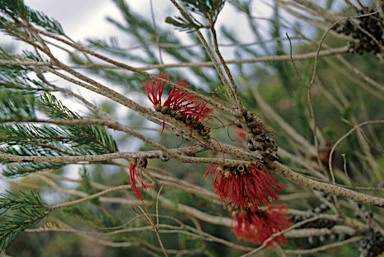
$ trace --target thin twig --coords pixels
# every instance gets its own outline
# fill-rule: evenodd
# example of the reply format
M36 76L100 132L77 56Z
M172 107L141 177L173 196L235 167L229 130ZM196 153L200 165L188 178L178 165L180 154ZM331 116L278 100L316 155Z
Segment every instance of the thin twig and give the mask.
M384 121L382 120L379 120L375 121L369 121L361 123L356 125L336 142L332 148L330 152L328 163L333 183L335 183L335 178L333 172L332 166L332 162L333 154L335 150L338 145L339 144L354 131L360 127L363 126L370 124L380 124L384 123Z
M158 47L160 63L163 64L162 54L160 44L160 37L158 33L156 23L153 7L153 2L154 1L150 0L150 5L152 20L155 34L156 38L156 43Z
M159 198L161 191L164 186L163 184L159 190L157 197L156 204L156 208L157 224L157 229L159 229L159 215L158 206Z

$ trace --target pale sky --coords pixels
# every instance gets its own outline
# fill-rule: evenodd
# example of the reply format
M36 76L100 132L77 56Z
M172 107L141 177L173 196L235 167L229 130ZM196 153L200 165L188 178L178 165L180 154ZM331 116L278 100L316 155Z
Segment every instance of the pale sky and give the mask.
M100 0L54 0L56 1L48 0L25 0L25 4L35 10L41 11L48 16L54 18L60 22L66 34L68 34L73 40L80 40L86 37L105 36L105 37L116 36L118 31L114 26L106 21L106 16L108 15L114 17L119 20L121 16L116 6L112 1ZM135 5L143 6L146 1L137 0L127 2L135 2Z

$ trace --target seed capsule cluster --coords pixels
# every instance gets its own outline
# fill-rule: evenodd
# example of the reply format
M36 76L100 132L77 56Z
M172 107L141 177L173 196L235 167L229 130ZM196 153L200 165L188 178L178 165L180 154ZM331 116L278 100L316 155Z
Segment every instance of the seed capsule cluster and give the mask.
M349 236L350 235L342 234L329 234L331 235L310 236L308 238L308 242L311 244L315 244L319 242L323 243L327 241L328 240L332 242L336 241L337 240L342 241L346 240ZM288 219L294 223L297 223L311 218L316 216L316 213L320 213L327 210L329 208L325 208L323 204L321 204L320 207L316 207L316 208L312 210L308 210L308 212L306 216L294 215L290 215L289 214ZM303 225L302 228L326 228L331 229L336 224L335 221L321 218L321 219L316 220L311 222L309 222Z
M266 158L272 161L278 160L278 155L277 153L278 147L275 141L271 138L266 135L271 134L275 134L269 132L265 130L265 126L263 125L262 121L258 119L258 115L254 113L248 111L244 109L243 111L243 115L245 118L248 126L251 130L254 135L257 142L256 147L254 145L251 138L247 135L248 150L253 151L260 151L262 157ZM240 128L242 127L239 121L236 121L236 125Z
M304 228L326 228L331 229L336 224L335 221L321 218L307 223L302 226ZM297 215L289 215L288 218L289 219L293 222L296 223L309 219L316 216L316 214L311 211L308 211L307 215L303 216Z
M317 242L324 243L328 241L331 242L335 242L336 240L341 241L343 241L349 238L350 236L346 234L332 234L328 235L321 235L317 237L315 236L309 236L308 238L308 242L311 244L316 244Z
M289 215L288 217L292 222L296 223L307 220L330 209L328 205L329 203L333 203L333 195L324 193L322 193L322 199L319 205L312 209L308 209L306 215ZM333 233L329 235L311 236L308 237L308 241L310 244L323 243L327 241L333 242L337 240L339 241L343 241L351 237L350 235L343 233L337 234L339 233ZM324 219L326 218L321 218L303 225L302 228L314 228L319 229L323 228L332 229L336 224L335 220Z
M380 232L379 231L375 232L376 231L372 230L365 234L365 235L359 242L360 246L359 250L360 254L360 257L373 257L377 256L383 252L384 250L384 238Z
M362 213L364 218L367 219L372 218L373 216L373 215L372 211L368 211L365 206L361 206L363 205L359 202L358 204L357 202L358 209L359 207L360 212L358 211L356 211L354 215L355 215L356 218L362 218L361 213Z
M323 193L324 200L321 201L320 205L312 209L308 209L306 216L298 215L288 215L288 219L295 223L301 222L309 219L328 210L329 210L329 206L326 204L333 201L332 196L327 194ZM335 221L327 219L322 218L307 223L302 226L304 228L326 228L330 229L336 225ZM329 239L333 241L337 239L337 236L340 241L347 239L348 235L342 234L338 235L334 234L329 235ZM328 237L326 235L322 235L318 238L320 242L326 241ZM311 244L315 242L318 239L314 237L309 237L308 239Z
M345 23L334 28L339 33L347 35L352 35L353 38L358 40L358 42L349 42L349 53L355 53L360 55L366 52L370 52L376 54L381 52L380 46L369 36L364 32L357 27L353 25L350 20L346 20ZM376 13L371 15L357 18L357 24L376 39L380 45L384 45L383 32L380 22L383 20L378 13ZM365 10L358 11L357 15L362 15L375 12L376 11L372 10L368 11L366 7Z
M198 120L187 115L183 115L179 112L175 112L173 111L168 107L158 105L160 106L155 106L155 110L162 113L181 121L188 125L193 129L194 129L198 130L199 134L203 136L203 138L208 139L211 129L210 127L206 127L205 124Z

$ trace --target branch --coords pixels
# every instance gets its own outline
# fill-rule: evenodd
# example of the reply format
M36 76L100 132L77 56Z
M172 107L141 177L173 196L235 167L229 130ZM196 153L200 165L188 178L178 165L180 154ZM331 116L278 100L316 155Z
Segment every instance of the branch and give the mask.
M297 255L306 254L316 253L320 251L324 251L330 249L338 247L352 243L360 241L362 238L362 236L358 236L346 240L344 241L338 242L331 244L324 245L316 248L301 250L275 250L273 251L289 254L299 254Z
M144 142L160 150L165 154L180 161L188 163L204 163L217 164L231 166L236 166L247 163L243 161L227 160L215 158L204 158L184 156L177 152L168 149L162 145L152 140L140 133L118 123L112 123L102 120L18 120L16 122L49 123L60 125L77 125L81 126L90 125L97 125L106 126L113 129L125 132L138 138ZM77 162L86 160L91 161L95 161L108 160L108 158L127 158L132 157L132 153L120 153L88 156L70 156L72 157L64 156L51 157L37 156L18 156L10 154L0 153L0 158L15 161L26 161L49 162ZM240 152L240 150L234 147L226 146L223 150L228 153L239 158L244 158L248 159L249 157ZM208 146L208 149L214 149L218 151L221 150L220 146L215 142L210 142L208 141L205 146ZM15 122L16 120L12 119L0 119L0 122ZM133 153L136 156L140 156L144 153ZM257 159L256 155L253 160Z
M351 190L334 185L323 182L316 181L312 179L303 176L295 172L276 161L272 163L269 163L270 170L282 176L299 185L303 186L307 188L326 193L347 198L356 202L359 202L380 207L384 207L384 198L376 197L364 194Z
M290 55L280 55L276 56L256 57L255 58L236 60L230 60L224 61L228 64L238 64L253 63L264 62L283 61L287 61L291 60ZM152 65L136 69L141 70L151 70L156 69L175 68L192 67L190 68L201 67L210 67L214 66L214 62L204 62L200 63L186 63L172 64ZM319 57L330 56L345 53L348 51L348 47L346 46L344 47L336 48L325 50L319 52ZM121 67L111 65L101 64L93 64L79 65L75 66L71 66L71 68L76 69L86 69L97 68L99 67L104 68L117 69ZM296 55L291 56L293 60L303 60L314 59L316 56L316 52ZM218 62L218 65L222 65L224 63ZM0 62L1 65L1 59Z
M183 92L185 92L202 100L214 106L223 111L233 114L233 112L224 106L207 97L203 96L200 94L194 91L175 84L168 80L162 79L158 77L148 73L144 72L141 70L132 66L122 63L116 61L85 48L73 43L59 37L50 33L34 28L32 29L38 32L54 39L64 43L82 52L87 53L116 66L133 72L146 77L152 80L155 80L177 89Z

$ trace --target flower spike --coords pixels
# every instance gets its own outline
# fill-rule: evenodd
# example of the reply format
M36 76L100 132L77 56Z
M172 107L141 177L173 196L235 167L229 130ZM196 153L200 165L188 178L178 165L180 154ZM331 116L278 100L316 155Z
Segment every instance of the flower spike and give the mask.
M284 188L277 184L272 174L266 169L264 165L260 163L256 163L254 167L252 164L241 165L236 168L228 167L221 167L217 165L211 166L206 172L205 177L207 178L212 170L214 170L214 188L220 199L228 204L232 204L236 207L244 209L265 205L271 202L280 199L276 191L283 191Z
M191 95L178 89L173 88L165 102L162 105L161 97L164 90L165 84L154 80L153 82L147 81L143 85L146 89L146 91L148 98L153 104L156 111L160 111L165 114L169 114L175 116L177 112L180 115L189 117L190 120L204 122L204 120L212 120L213 116L209 114L215 108L209 108L206 103ZM186 88L191 87L185 80L181 80L176 83L176 85ZM167 79L167 74L162 74L157 76L158 78Z
M147 96L154 106L155 110L169 116L173 117L177 120L181 120L186 124L191 126L191 136L192 134L192 129L196 129L200 132L203 130L207 130L205 124L207 120L213 121L213 118L218 119L210 113L217 107L211 108L207 107L208 104L194 96L175 88L172 89L165 102L162 105L161 97L164 90L165 84L157 81L148 82L147 80L143 85L146 89ZM184 80L180 80L175 84L186 89L191 86ZM166 74L156 76L163 79L168 79ZM163 126L160 135L164 132L165 123L163 120ZM204 138L208 139L208 135ZM207 133L201 136L204 136L210 132Z
M232 218L231 229L236 235L240 239L251 241L257 244L263 244L265 240L271 237L272 235L288 228L291 224L287 217L288 209L286 205L276 205L274 206L269 206L263 210L256 207L250 208L252 209L234 211L232 214ZM286 243L286 239L284 235L280 235L271 241L267 243L267 246L271 247L274 245L271 243L275 242L281 245Z

